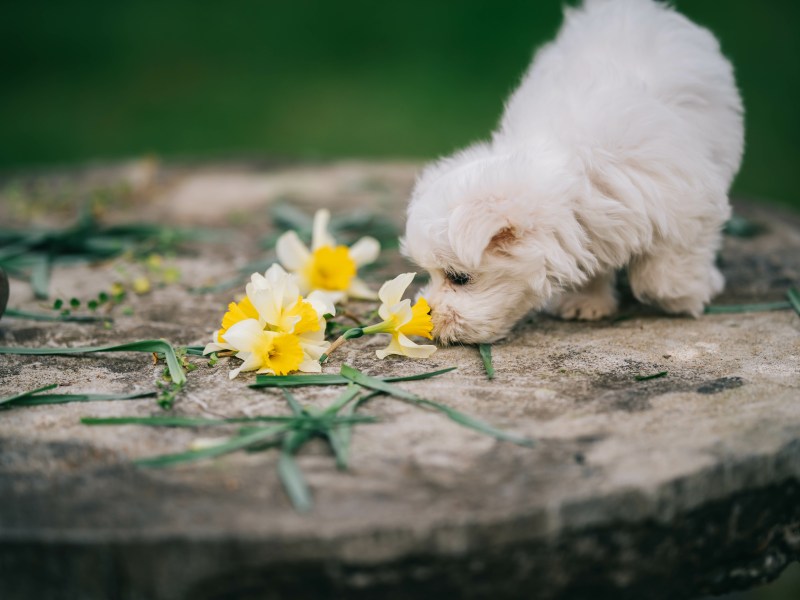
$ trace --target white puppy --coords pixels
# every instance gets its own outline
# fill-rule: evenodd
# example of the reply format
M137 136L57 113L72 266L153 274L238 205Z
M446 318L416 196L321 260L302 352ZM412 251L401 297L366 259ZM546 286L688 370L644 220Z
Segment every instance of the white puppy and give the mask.
M565 21L555 41L541 48L507 106L499 127L488 142L478 143L428 166L418 179L410 204L403 252L430 273L431 282L423 292L431 306L435 333L442 342L484 343L503 337L530 309L547 307L564 318L599 319L616 311L615 270L626 266L635 297L674 313L700 315L711 298L723 289L724 279L714 264L722 226L729 216L728 189L740 163L743 147L743 109L730 64L723 56L713 35L663 4L650 0L587 0L581 8L565 10Z

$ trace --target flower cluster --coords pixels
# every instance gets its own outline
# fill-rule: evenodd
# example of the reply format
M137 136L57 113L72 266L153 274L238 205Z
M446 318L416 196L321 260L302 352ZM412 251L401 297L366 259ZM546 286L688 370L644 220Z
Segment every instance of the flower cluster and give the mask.
M381 247L375 238L364 237L350 247L337 244L327 230L330 217L328 211L322 210L315 214L311 250L306 247L293 230L280 236L276 247L278 258L287 271L279 264L272 265L263 276L255 272L246 287L246 297L239 302L231 303L222 319L221 328L214 333L213 342L205 347L204 353L227 352L242 360L243 364L229 373L232 379L245 370L281 376L295 371L319 372L328 355L348 339L374 334L390 334L392 339L387 347L376 352L381 359L393 354L416 358L428 358L437 348L433 345L421 345L412 341L409 336L416 336L432 339L432 324L429 306L424 298L419 298L413 307L410 299L401 298L416 274L406 273L384 283L376 295L357 276L358 267L375 261ZM378 313L382 321L376 324L349 329L332 344L325 339L327 319L336 315L334 304L349 298L380 299Z
M244 361L242 365L230 373L231 379L243 371L283 375L294 371L321 372L319 359L329 345L325 338L326 314L335 315L335 309L329 297L323 292L313 292L304 299L292 277L277 264L268 269L264 275L253 274L246 288L246 297L238 303L231 303L223 317L221 327L214 335L214 341L206 346L204 353L228 350Z

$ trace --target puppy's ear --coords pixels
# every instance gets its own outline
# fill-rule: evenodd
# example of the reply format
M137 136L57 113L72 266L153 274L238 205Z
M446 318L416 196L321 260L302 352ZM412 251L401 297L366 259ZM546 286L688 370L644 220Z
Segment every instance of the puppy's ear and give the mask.
M516 230L509 219L495 202L488 201L484 203L475 202L461 205L455 208L450 218L448 234L450 244L460 261L468 268L474 268L479 265L484 253L494 251L501 252L508 251L513 244L517 241L518 235Z

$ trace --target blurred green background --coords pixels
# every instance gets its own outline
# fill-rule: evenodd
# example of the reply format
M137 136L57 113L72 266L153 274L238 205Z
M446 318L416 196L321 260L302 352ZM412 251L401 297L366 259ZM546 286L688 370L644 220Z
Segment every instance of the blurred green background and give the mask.
M419 0L391 3L345 0L337 2L203 2L186 0L121 2L98 0L66 2L17 0L0 12L0 170L154 154L165 157L193 158L261 155L294 159L364 156L426 159L445 153L487 134L498 120L502 104L529 62L533 48L552 37L561 19L561 0L425 2ZM715 31L736 68L747 110L747 149L743 168L734 188L737 193L777 200L800 208L797 186L800 157L800 34L800 3L792 0L757 2L750 0L677 0L679 10Z

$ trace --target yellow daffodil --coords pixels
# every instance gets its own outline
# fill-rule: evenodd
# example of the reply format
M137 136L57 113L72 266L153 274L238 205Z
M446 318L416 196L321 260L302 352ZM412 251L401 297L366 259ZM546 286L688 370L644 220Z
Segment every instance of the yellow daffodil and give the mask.
M296 276L301 293L307 293L313 290L323 291L331 297L334 302L343 301L349 297L361 299L376 299L376 294L357 277L357 268L375 261L380 251L380 244L376 239L367 236L360 239L350 247L338 245L328 231L330 216L329 210L323 209L317 211L314 217L312 232L312 244L310 249L301 241L296 232L288 231L277 240L276 251L278 259L285 268Z
M420 345L410 340L408 336L416 336L433 339L431 333L433 328L429 305L422 296L412 307L410 299L402 299L403 294L415 277L415 273L406 273L384 283L378 293L381 303L378 312L383 321L374 325L349 329L333 342L321 359L323 363L329 355L348 340L371 334L386 333L392 336L390 344L384 349L376 351L378 358L382 359L389 355L396 354L416 358L427 358L437 350L435 345Z
M205 347L204 354L225 349L234 352L236 356L244 361L240 367L231 372L231 379L240 372L256 370L261 373L284 374L294 371L317 372L321 370L319 359L329 345L325 340L325 314L335 315L334 305L324 293L314 292L303 299L293 278L277 264L269 268L264 275L253 274L250 282L246 287L246 297L238 303L231 303L222 320L221 327L214 335L214 341Z
M431 333L433 327L430 314L430 308L424 298L420 297L412 307L410 299L402 299L403 294L413 280L415 273L405 273L383 284L378 294L381 304L378 311L383 322L363 328L363 334L387 333L392 335L392 340L385 349L376 351L378 358L382 359L389 355L396 354L416 358L428 358L436 349L435 345L419 345L410 340L408 336L417 336L433 339Z

